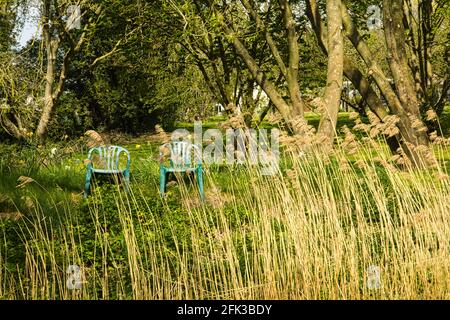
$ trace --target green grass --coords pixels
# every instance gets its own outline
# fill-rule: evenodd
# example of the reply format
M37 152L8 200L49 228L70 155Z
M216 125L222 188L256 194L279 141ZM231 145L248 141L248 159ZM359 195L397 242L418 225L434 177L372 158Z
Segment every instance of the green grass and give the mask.
M445 109L444 107L444 109L440 117L440 123L442 130L444 136L449 137L450 135L450 102Z
M83 145L61 143L38 149L4 146L5 156L0 159L0 213L20 212L22 219L0 219L0 298L64 298L144 299L167 298L201 299L330 298L448 298L448 253L441 247L449 240L448 218L450 187L447 180L436 179L437 170L403 171L374 160L374 156L389 159L386 147L381 145L377 150L363 146L356 155L349 156L338 148L335 155L327 158L313 152L303 159L291 154L282 155L281 176L265 177L254 167L217 165L207 167L205 174L206 203L200 203L195 182L186 177L168 188L167 197L162 200L158 191L159 181L158 144L144 136L129 140L124 145L132 154L132 192L124 193L121 186L104 181L96 183L92 197L85 201L82 197L85 169L83 164L87 151ZM386 274L385 289L378 292L367 291L361 283L370 264L380 265ZM65 287L65 269L72 264L82 265L88 281L81 291L68 291ZM347 113L339 114L338 127L352 125ZM204 129L217 127L223 119L217 117L204 122ZM20 176L32 177L32 181L20 188L16 188ZM312 113L306 115L310 124L317 127L319 118ZM446 160L450 160L450 149L435 149ZM54 157L49 156L52 147L58 148ZM32 163L42 163L39 169L33 168Z

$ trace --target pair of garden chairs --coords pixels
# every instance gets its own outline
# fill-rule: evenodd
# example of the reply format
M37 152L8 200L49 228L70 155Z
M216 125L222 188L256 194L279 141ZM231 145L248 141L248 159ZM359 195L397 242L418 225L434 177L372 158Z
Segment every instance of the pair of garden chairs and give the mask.
M131 159L129 151L119 146L98 146L90 149L88 153L88 161L85 179L85 186L84 197L87 198L90 193L91 187L91 182L94 175L111 175L123 177L126 191L129 189L130 179L130 169ZM199 147L186 141L174 141L176 142L166 143L161 147L168 149L170 156L169 161L169 165L165 166L163 162L164 152L160 151L160 193L164 197L167 181L168 173L190 173L192 172L196 174L201 199L204 200L203 172ZM122 153L126 159L126 164L122 166L121 159ZM98 159L94 159L94 154L98 154Z

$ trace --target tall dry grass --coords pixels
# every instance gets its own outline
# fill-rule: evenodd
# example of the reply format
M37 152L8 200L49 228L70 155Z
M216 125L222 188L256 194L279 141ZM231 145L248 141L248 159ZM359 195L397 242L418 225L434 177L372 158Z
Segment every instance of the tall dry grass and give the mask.
M424 170L400 169L392 165L388 156L380 150L377 158L373 158L369 149L362 150L357 161L349 161L349 157L340 148L330 157L311 150L301 156L294 154L288 156L279 175L262 177L259 168L243 166L230 171L226 191L220 190L219 175L211 169L206 174L207 188L206 203L200 203L194 187L180 181L180 203L186 216L185 227L189 230L187 239L178 233L179 222L173 221L170 212L164 218L156 214L136 184L128 194L118 189L114 197L126 251L126 267L117 267L102 212L102 192L93 192L90 208L96 240L100 247L93 258L101 267L91 268L80 258L83 247L73 223L70 203L61 214L65 229L51 230L38 204L30 227L22 229L23 237L27 236L25 270L16 278L3 267L6 259L0 245L0 297L6 299L24 298L31 299L235 299L450 299L450 181L443 169ZM83 287L78 290L68 290L66 268L75 264L83 268ZM379 286L370 287L368 283L373 265L379 269ZM167 238L167 227L163 227L163 219L170 226L169 231L175 250L169 250L163 238ZM58 236L65 245L56 249L51 240ZM137 219L130 209L137 207L140 214Z

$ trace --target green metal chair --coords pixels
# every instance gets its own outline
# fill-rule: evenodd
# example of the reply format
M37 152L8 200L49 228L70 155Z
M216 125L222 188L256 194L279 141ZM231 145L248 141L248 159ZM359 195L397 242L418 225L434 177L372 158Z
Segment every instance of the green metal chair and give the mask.
M164 166L163 162L160 163L160 192L162 196L164 196L167 179L167 173L174 172L185 173L194 171L197 176L197 180L201 199L204 200L203 172L201 158L201 152L198 146L185 141L176 141L164 144L162 147L168 148L170 152L169 167ZM160 153L161 160L164 155L161 151Z
M90 193L91 181L93 175L96 174L119 175L123 176L125 183L125 188L128 192L130 180L130 166L131 160L129 151L119 146L100 146L89 149L88 158L90 161L87 166L87 170L85 178L85 188L84 197L87 198ZM127 162L125 168L120 168L120 157L123 152L127 156ZM97 152L99 156L99 167L94 167L93 156Z

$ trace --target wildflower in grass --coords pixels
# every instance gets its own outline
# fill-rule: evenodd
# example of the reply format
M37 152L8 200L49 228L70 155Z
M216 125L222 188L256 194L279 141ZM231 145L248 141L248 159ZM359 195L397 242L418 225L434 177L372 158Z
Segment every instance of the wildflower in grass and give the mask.
M136 150L137 150L141 149L141 145L140 144L136 144L135 146Z
M50 157L52 157L52 158L56 155L57 149L56 147L55 147L51 149L50 152Z

